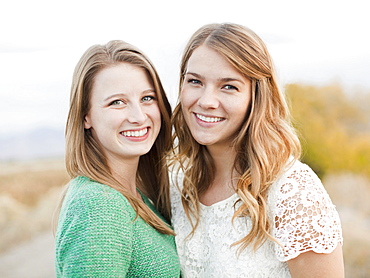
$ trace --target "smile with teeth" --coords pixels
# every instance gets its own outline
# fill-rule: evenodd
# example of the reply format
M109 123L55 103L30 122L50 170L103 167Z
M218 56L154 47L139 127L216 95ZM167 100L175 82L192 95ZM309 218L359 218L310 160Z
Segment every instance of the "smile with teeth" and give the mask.
M121 132L122 135L128 137L141 137L147 134L148 130L148 128L145 128L141 130L129 131L125 131Z
M207 117L199 114L195 114L197 118L205 122L219 122L223 120L224 120L224 118L216 117Z

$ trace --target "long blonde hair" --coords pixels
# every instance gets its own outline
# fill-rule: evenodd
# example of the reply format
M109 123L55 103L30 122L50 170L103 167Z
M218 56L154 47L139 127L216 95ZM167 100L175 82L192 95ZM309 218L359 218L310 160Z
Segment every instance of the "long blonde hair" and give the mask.
M137 175L136 179L140 190L151 199L158 210L168 221L171 217L170 211L168 171L164 155L171 149L171 108L158 75L152 63L139 49L125 42L116 40L109 42L105 45L94 45L85 52L77 64L74 72L70 98L70 107L66 127L66 167L70 177L85 176L91 179L110 186L123 194L129 201L139 216L159 231L166 234L173 234L172 230L149 208L140 200L131 193L119 182L112 175L110 169L99 145L93 137L90 130L84 128L84 119L90 108L90 96L94 80L98 72L107 67L119 63L129 63L144 69L152 81L157 95L158 103L161 114L161 128L158 136L151 150L146 154L140 157Z
M238 193L240 206L235 212L232 220L238 217L249 215L252 221L252 227L250 233L236 243L241 251L252 243L255 250L268 239L274 240L270 234L270 222L267 216L267 196L269 187L281 174L287 165L299 157L301 152L300 143L290 122L290 115L284 95L278 87L272 59L263 41L252 31L246 27L235 24L210 24L202 27L191 37L186 47L181 61L180 84L179 92L181 92L188 61L195 49L202 45L212 48L225 58L244 76L250 79L252 84L252 93L251 102L244 122L232 146L236 153L234 168L240 176L237 182L236 191ZM206 147L199 144L194 140L182 114L181 102L174 109L173 117L174 133L174 140L177 144L174 153L174 160L178 162L185 175L182 192L182 201L187 215L192 225L194 233L199 221L199 198L209 187L214 178L214 171L212 158L208 152Z

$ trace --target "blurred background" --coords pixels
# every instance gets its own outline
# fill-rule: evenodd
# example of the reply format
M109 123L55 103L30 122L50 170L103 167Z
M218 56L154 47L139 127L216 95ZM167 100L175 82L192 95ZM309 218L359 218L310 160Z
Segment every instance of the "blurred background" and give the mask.
M67 116L70 86L74 67L85 50L93 44L103 44L113 39L124 40L142 49L152 60L157 68L172 105L176 104L178 71L182 51L191 34L204 24L216 22L233 22L247 26L259 34L266 43L274 59L282 89L286 92L296 127L299 132L304 149L304 160L318 173L340 214L343 228L346 277L370 277L370 271L370 185L370 41L368 28L370 24L366 0L316 0L306 1L280 0L241 1L231 0L180 1L72 1L20 0L3 3L0 12L0 228L0 277L54 277L52 218L62 190L68 179L64 166L64 126Z

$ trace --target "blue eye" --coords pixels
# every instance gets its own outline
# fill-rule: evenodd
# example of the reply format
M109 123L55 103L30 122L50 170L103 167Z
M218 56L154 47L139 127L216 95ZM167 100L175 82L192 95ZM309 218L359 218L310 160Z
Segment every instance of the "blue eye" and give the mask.
M115 100L111 102L110 105L120 105L125 103L121 100Z
M238 90L238 88L234 86L230 85L226 85L223 87L227 90Z
M143 102L148 102L152 100L156 100L157 99L153 96L144 96L142 99Z
M195 79L188 79L187 83L200 85L203 83L199 80Z

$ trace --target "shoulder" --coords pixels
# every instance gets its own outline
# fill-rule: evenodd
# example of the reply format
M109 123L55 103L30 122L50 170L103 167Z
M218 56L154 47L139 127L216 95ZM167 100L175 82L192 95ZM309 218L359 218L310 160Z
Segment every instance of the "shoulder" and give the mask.
M280 180L286 178L291 178L296 179L301 177L301 178L307 175L311 177L317 177L317 176L311 168L306 164L298 160L294 160L296 161L290 161L286 167L285 166L285 170L284 174L280 177Z
M181 168L175 166L173 167L172 167L169 174L170 184L170 189L171 199L178 197L181 193L183 187L184 173Z
M336 209L332 202L321 181L312 169L307 165L299 161L295 161L293 164L286 168L285 172L281 176L275 183L273 183L269 191L268 203L273 209L279 208L279 210L274 212L286 213L286 210L290 208L294 205L301 207L317 207L315 206L325 207L329 209Z
M86 177L80 176L70 181L66 195L62 206L61 217L63 213L78 214L81 216L85 216L94 215L94 217L104 216L106 214L111 214L122 215L132 219L137 215L127 199L121 193L107 185L94 181Z
M170 203L171 201L172 224L176 227L179 221L183 221L185 220L184 216L185 214L184 209L182 203L182 192L184 175L183 171L178 168L173 167L170 172L169 176L170 180Z
M69 185L68 183L69 188L66 195L66 198L74 199L78 198L79 199L92 199L90 198L96 199L100 201L108 201L112 199L119 199L121 202L129 204L128 200L124 197L121 193L109 186L90 179L86 177L80 176L70 181Z
M59 246L63 246L66 239L70 240L75 239L79 242L83 239L95 238L97 234L104 235L109 234L109 238L126 237L132 233L133 225L136 215L134 210L126 198L119 192L108 186L89 179L85 177L77 177L70 182L68 190L63 202L59 215L56 237Z
M182 187L182 183L184 178L184 173L182 168L177 164L176 164L169 168L169 174L170 182L171 186Z
M338 243L342 243L342 234L339 216L334 205L331 200L320 180L310 167L296 160L285 172L270 188L268 202L271 215L270 216L273 226L273 231L275 238L283 245L277 248L277 255L280 260L288 260L293 258L306 251L314 251L317 253L329 253L333 251Z
M272 185L270 189L269 195L277 195L284 198L285 197L287 198L295 194L300 193L308 192L312 190L321 193L319 194L327 195L326 191L321 182L321 181L314 171L307 165L299 161L295 161L284 169L285 170L281 176Z
M128 265L131 259L131 252L134 239L134 226L133 221L136 215L128 200L119 192L108 186L84 177L77 177L71 181L59 215L58 224L55 240L55 250L57 273L64 277L66 276L70 277L90 275L96 277L103 274L114 273L108 271L116 271L121 274L126 271L122 264Z

